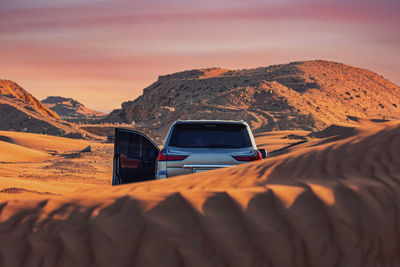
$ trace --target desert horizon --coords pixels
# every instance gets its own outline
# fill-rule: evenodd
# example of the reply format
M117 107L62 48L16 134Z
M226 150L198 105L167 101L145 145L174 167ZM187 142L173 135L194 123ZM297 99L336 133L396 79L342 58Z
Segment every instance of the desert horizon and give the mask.
M27 1L2 0L0 11L0 267L179 266L378 267L400 267L399 215L400 211L400 44L398 34L400 4L397 0L345 1L248 1L206 0L202 2L169 0L129 1L121 0Z
M84 97L75 94L69 95L60 94L56 95L52 93L45 95L41 94L42 98L42 102L50 101L48 105L55 105L57 100L60 102L65 101L71 101L83 106L89 110L85 112L90 112L96 115L108 114L117 109L121 108L121 103L119 102L115 103L113 107L107 108L103 106L98 106L98 103L93 103L90 99L89 101ZM175 72L159 73L142 84L140 89L135 90L134 94L130 95L126 95L124 101L132 101L139 97L143 94L143 90L153 83L157 78L183 72L200 70L213 69L217 69L234 71L238 71L244 69L256 69L265 67L265 65L260 65L256 66L247 66L235 69L231 69L222 67L218 67L204 66L197 69L177 69ZM334 60L320 59L305 59L300 61L292 60L286 63L282 63L276 62L276 64L269 65L269 66L295 63L296 62L321 61L336 62L340 64L345 64L349 62L338 62ZM388 77L382 76L384 79L391 80L398 87L400 83L400 80L397 79L398 75L393 76L391 75L392 80ZM11 81L15 82L24 87L24 84L19 81L15 81L9 77L0 77L0 79L7 81ZM375 73L374 69L366 66L357 66L355 67L371 71ZM60 109L60 113L67 112L66 110L62 111ZM96 110L92 109L96 105ZM381 75L384 73L379 73Z

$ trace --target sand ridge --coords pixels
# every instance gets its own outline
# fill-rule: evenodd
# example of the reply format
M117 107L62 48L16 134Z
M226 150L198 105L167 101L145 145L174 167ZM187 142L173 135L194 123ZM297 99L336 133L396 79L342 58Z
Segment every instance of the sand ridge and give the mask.
M61 196L50 197L41 195L27 200L0 201L0 262L6 266L76 266L400 266L398 215L400 211L399 197L400 161L400 121L377 124L365 125L353 135L333 142L292 152L260 162L204 173L167 180L93 189L85 189Z

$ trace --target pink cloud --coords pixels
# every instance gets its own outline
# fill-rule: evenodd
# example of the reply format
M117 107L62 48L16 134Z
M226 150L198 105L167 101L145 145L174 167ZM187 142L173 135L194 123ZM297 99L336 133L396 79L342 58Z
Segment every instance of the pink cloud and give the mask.
M169 9L162 11L158 9L151 11L141 12L141 6L129 5L117 5L113 6L101 5L94 8L91 6L59 8L20 9L0 11L0 32L5 33L19 31L46 30L72 28L76 29L90 27L119 26L127 26L138 23L161 23L175 21L205 21L210 20L219 22L237 20L268 20L286 19L297 20L295 19L341 22L393 24L399 25L398 11L381 5L355 4L339 2L333 3L325 3L304 1L289 5L276 5L270 6L262 5L243 8L207 9L193 10L189 9L176 11Z

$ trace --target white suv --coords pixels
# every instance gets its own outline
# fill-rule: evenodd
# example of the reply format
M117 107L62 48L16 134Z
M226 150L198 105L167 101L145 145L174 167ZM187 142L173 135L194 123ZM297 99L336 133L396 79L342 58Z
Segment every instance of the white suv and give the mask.
M118 184L156 179L163 179L179 175L196 173L214 169L233 166L239 164L260 160L266 157L266 151L262 149L257 149L252 132L248 124L242 121L198 120L183 121L177 120L171 127L167 136L164 146L161 150L147 137L141 133L123 129L116 128L114 148L114 160L113 185Z

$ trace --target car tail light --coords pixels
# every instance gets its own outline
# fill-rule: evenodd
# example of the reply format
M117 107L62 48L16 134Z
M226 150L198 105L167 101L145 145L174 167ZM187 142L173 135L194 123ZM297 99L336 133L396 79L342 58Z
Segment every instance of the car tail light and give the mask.
M166 151L167 150L163 149L159 152L158 159L158 161L165 161L167 160Z
M232 156L235 160L240 161L257 161L262 159L262 155L261 154L258 150L254 150L253 153L253 155L245 156L240 155L234 156Z
M167 161L179 161L183 160L188 156L186 155L167 155Z
M179 161L183 160L189 156L187 155L167 155L165 149L162 149L159 154L158 159L158 161Z

